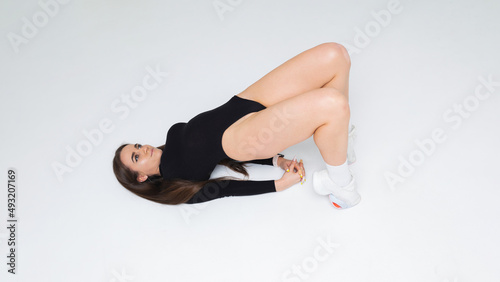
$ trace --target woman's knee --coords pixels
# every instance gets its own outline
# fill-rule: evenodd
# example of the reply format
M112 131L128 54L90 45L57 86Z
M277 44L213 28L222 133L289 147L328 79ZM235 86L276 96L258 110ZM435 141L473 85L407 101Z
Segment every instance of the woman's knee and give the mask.
M337 116L349 116L350 112L349 104L348 99L345 94L334 88L321 88L321 91L316 92L315 100L317 108L321 114L326 114L330 117L333 113Z
M318 49L321 55L326 61L331 62L338 64L339 60L340 61L350 68L351 64L351 62L349 54L346 48L341 44L333 42L327 42L329 43L324 43L317 46Z

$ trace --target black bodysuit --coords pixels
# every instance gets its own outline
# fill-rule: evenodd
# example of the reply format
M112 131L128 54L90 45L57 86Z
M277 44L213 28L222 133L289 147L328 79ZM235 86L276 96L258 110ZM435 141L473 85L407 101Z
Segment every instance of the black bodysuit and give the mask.
M165 180L180 179L196 181L208 180L215 166L222 160L228 158L222 147L222 136L225 130L236 121L247 114L265 109L266 107L255 101L233 96L228 102L214 109L199 114L186 123L182 122L174 124L168 131L165 145L160 162L160 173ZM203 202L228 196L241 196L261 194L276 191L274 180L254 181L225 180L207 184L186 203L190 204ZM249 161L253 163L272 165L272 158L268 159Z

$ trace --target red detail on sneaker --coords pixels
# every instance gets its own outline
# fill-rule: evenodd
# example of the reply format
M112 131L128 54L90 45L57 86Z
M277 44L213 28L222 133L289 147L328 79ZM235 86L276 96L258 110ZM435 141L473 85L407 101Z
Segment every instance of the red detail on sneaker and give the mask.
M342 209L340 208L342 207L337 204L333 202L331 203L337 208Z

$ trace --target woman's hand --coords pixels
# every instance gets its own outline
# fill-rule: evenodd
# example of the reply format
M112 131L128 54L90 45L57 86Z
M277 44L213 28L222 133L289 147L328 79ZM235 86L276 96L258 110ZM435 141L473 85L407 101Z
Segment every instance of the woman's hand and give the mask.
M304 165L301 159L298 163L295 157L293 160L288 160L280 157L278 160L278 166L282 168L285 172L281 179L275 181L276 191L282 191L286 189L299 182L303 183L305 180L305 172Z

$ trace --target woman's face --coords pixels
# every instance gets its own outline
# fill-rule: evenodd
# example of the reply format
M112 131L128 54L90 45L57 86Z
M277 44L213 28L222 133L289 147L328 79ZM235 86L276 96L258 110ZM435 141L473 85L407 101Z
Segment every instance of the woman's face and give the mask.
M160 160L163 151L159 149L150 145L133 144L129 144L124 147L121 152L120 158L124 165L130 169L139 173L138 181L142 182L146 180L147 176L156 175L160 174L159 170Z

